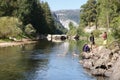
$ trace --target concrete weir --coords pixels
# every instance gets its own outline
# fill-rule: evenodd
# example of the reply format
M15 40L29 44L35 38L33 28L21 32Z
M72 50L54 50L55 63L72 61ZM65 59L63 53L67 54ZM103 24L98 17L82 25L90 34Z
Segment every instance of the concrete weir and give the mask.
M63 35L54 35L48 34L47 38L49 41L58 40L63 40L67 39L67 35L61 34Z

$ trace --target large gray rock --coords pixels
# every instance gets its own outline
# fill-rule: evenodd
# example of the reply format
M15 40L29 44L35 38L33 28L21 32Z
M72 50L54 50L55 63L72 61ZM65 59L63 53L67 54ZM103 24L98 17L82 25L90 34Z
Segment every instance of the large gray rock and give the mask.
M114 65L112 69L113 71L110 77L110 80L120 80L120 56L119 58Z
M84 68L91 69L93 67L92 60L90 59L86 60L84 60L83 65Z
M106 70L104 74L106 77L110 77L112 74L112 70L110 69L111 70Z
M91 71L92 75L97 76L105 76L105 71L107 70L101 69L95 69Z
M105 48L104 46L99 46L101 47L98 47L95 51L88 53L83 54L84 58L81 62L82 62L83 66L84 67L90 69L91 73L92 74L96 76L105 76L109 77L110 80L120 80L120 75L119 77L120 73L120 70L119 72L120 68L120 48L117 46L113 49L110 50Z

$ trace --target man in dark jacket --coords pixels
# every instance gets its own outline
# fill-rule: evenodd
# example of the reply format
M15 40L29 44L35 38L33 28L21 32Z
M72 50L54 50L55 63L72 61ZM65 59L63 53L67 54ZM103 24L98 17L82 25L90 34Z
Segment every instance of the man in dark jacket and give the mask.
M95 41L93 33L91 33L90 40L91 48L92 50L92 45L96 44L95 43Z

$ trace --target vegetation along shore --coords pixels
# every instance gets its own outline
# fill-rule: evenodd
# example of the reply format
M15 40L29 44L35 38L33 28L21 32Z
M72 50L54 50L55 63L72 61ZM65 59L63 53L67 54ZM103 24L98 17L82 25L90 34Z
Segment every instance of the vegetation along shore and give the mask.
M0 47L5 47L18 45L22 45L36 42L40 39L46 38L46 36L50 34L49 38L53 37L50 35L64 35L67 37L56 37L52 36L56 39L60 38L64 40L65 39L72 39L74 35L77 40L82 40L78 37L83 38L83 39L86 44L91 44L89 40L89 39L91 32L94 36L94 39L92 40L97 47L91 48L93 49L89 52L82 52L79 54L83 57L80 61L80 62L83 66L84 67L90 70L90 73L96 76L105 76L109 78L111 80L120 80L120 51L120 0L89 0L84 4L83 4L79 10L79 16L76 15L75 17L70 15L70 14L75 15L71 13L74 11L69 12L66 16L65 15L53 12L51 10L48 3L40 0L0 0ZM72 18L77 19L77 21L78 25L74 25L74 21L68 20L70 22L66 22L62 19L69 19L64 17L68 17ZM107 35L106 39L104 41L101 37L101 35L104 31ZM68 28L65 28L62 23L63 22L68 23ZM105 44L104 46L103 44L103 40ZM79 19L81 21L78 21L78 17ZM60 12L64 12L64 10ZM49 40L52 41L52 39ZM85 41L84 38L86 39Z

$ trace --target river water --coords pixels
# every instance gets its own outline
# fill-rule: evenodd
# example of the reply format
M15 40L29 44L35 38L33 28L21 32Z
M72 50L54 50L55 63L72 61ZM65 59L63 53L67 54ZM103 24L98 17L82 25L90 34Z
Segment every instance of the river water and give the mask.
M77 43L76 41L72 42L67 42L69 41L58 43L50 42L46 40L42 40L38 43L32 44L19 46L3 48L0 48L0 80L95 80L97 79L86 72L86 71L79 62L79 56L81 47L80 46L82 43ZM79 47L78 44L79 44L80 44Z

